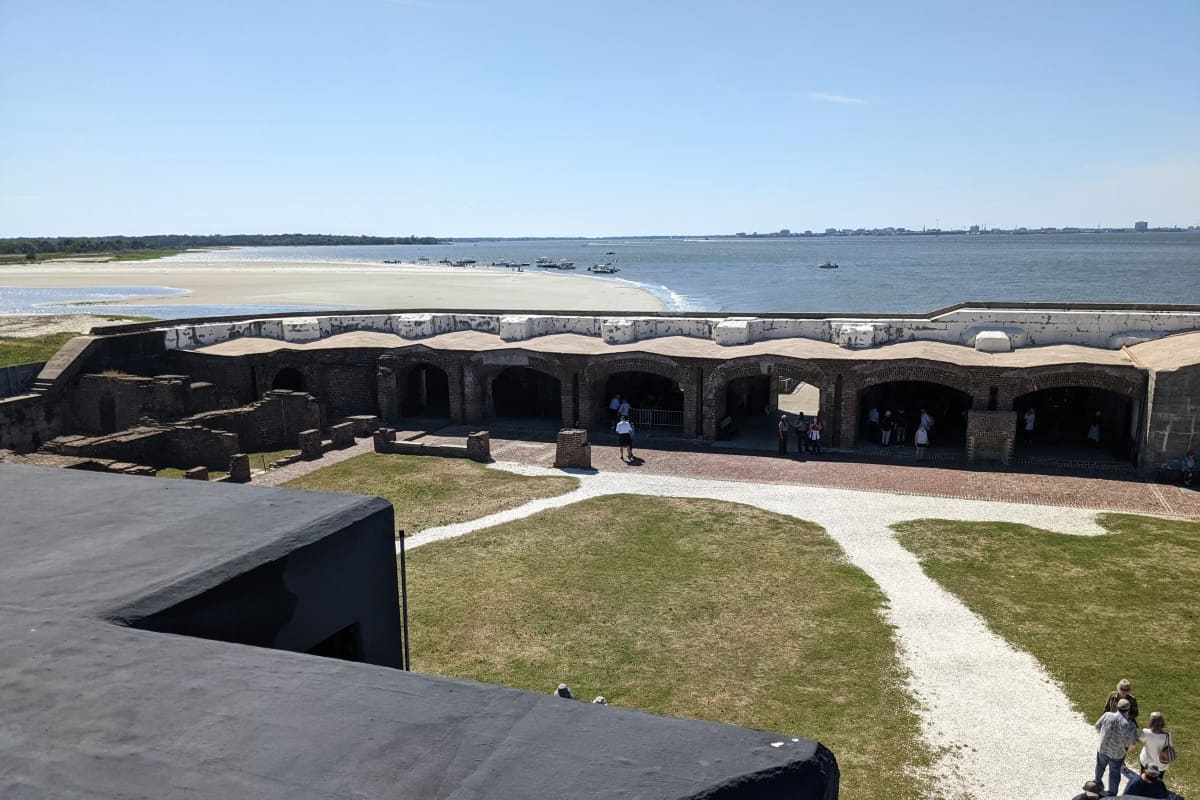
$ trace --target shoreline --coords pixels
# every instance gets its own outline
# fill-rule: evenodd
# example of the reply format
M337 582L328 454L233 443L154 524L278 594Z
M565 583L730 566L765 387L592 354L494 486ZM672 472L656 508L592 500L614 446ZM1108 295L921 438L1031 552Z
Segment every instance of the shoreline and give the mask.
M145 287L184 289L187 293L167 296L133 295L117 302L123 306L310 306L315 309L468 307L484 310L520 307L529 309L595 311L666 311L668 305L647 288L583 274L553 274L530 270L522 272L488 266L476 268L414 263L393 264L327 261L313 262L265 261L261 262L159 259L146 261L107 262L61 261L16 266L0 265L0 293L6 288ZM101 313L110 302L78 305L81 315L93 307Z

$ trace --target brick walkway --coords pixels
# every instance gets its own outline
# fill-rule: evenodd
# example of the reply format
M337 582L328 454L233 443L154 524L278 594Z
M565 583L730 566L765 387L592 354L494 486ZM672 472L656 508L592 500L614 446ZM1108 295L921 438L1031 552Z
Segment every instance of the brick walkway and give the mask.
M636 447L641 462L633 466L620 460L616 446L603 442L592 447L593 467L603 471L629 471L638 473L770 484L786 484L872 491L943 498L970 499L1060 506L1200 519L1200 492L1154 483L1129 475L1059 473L1024 470L1016 471L958 464L875 463L855 460L854 454L832 453L826 456L785 457L759 452L734 452L702 448L682 449L682 443L666 443L662 449ZM361 439L353 448L325 453L320 460L297 463L254 475L252 484L274 486L372 450L372 439ZM496 460L551 467L555 456L555 443L528 439L492 438L491 453ZM462 444L463 437L432 434L421 436L421 442ZM399 439L420 435L417 431L400 431ZM460 433L455 428L445 433Z

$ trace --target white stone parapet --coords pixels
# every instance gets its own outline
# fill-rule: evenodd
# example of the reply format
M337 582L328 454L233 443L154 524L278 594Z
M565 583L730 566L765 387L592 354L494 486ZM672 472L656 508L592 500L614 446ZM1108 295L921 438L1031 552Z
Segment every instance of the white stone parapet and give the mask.
M833 316L724 317L713 313L684 316L634 316L459 313L331 314L162 326L168 349L193 349L243 337L275 339L300 344L355 331L379 331L412 341L462 330L496 334L502 341L517 342L548 335L571 334L599 338L609 344L628 344L643 340L677 336L710 340L722 346L737 346L761 341L798 338L829 342L854 350L907 341L936 341L971 347L980 352L1005 352L1022 347L1070 344L1111 350L1175 333L1200 329L1200 311L1182 310L1146 311L963 307L930 317L849 318Z

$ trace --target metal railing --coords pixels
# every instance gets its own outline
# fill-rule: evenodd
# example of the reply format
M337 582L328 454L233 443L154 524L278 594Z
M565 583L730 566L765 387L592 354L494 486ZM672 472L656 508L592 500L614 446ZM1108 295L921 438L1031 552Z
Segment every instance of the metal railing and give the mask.
M683 412L670 410L637 408L632 410L633 417L631 421L635 426L652 427L670 427L683 428Z

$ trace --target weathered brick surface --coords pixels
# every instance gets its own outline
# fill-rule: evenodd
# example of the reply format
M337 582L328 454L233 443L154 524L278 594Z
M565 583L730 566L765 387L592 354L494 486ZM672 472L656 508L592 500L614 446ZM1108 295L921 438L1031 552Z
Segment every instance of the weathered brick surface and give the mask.
M588 439L588 431L581 429L563 429L558 432L556 440L556 449L554 461L554 466L558 468L573 468L590 469L592 465L591 460L591 449Z
M312 460L319 459L322 454L322 446L321 433L319 429L310 429L308 430L300 431L298 435L299 441L299 447L302 459L307 460Z

